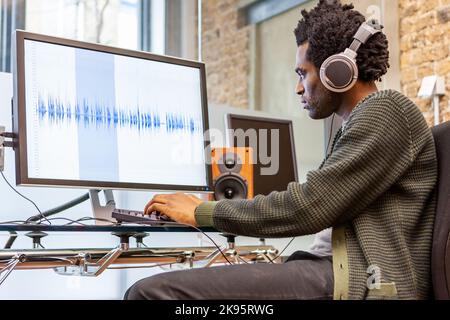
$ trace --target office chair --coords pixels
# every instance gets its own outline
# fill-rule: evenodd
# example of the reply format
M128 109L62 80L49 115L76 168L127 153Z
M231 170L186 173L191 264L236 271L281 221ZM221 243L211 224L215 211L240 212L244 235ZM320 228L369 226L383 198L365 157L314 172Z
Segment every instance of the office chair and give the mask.
M432 249L432 255L431 268L433 289L435 299L442 300L450 300L450 121L432 128L432 132L435 140L438 161L437 208L434 229Z

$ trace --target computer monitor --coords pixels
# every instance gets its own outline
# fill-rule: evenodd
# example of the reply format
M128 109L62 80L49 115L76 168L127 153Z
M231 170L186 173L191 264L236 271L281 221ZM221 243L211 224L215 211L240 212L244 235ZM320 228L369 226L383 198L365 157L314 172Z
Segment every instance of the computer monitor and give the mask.
M298 181L297 165L292 121L232 114L227 114L227 129L230 133L229 137L230 141L237 147L249 147L253 148L255 157L254 162L254 195L267 195L274 191L285 191L290 182ZM274 174L265 174L263 169L274 165ZM245 134L245 139L239 139L235 132L240 128ZM265 160L261 161L261 156L279 162L276 164L272 163L268 164ZM278 130L278 139L272 139L273 130ZM255 139L250 138L255 135L249 134L251 129L255 130L257 134ZM267 147L263 146L266 142L267 140ZM272 145L277 142L278 146Z
M16 181L17 185L76 187L95 189L171 190L198 192L210 192L212 188L210 154L206 151L208 138L204 136L208 126L205 67L203 63L147 53L116 48L20 31L15 31L13 125L16 136Z

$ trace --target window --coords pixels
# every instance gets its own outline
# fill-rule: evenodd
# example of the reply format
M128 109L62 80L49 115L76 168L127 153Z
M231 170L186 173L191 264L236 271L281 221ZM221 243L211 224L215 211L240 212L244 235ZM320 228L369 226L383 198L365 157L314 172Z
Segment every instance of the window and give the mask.
M10 59L9 55L11 36L11 32L18 28L33 32L73 39L132 49L140 49L139 29L140 15L140 0L42 0L36 1L14 0L2 0L1 27L2 46L1 50L2 71L10 71Z
M27 1L25 8L26 21L25 26L27 31L41 33L80 40L133 49L138 49L138 37L139 5L138 0L40 0L38 1Z
M135 50L141 50L193 59L196 59L196 18L197 0L0 0L0 71L9 72L11 63L10 53L11 43L11 33L16 29L22 29L32 32L98 43Z

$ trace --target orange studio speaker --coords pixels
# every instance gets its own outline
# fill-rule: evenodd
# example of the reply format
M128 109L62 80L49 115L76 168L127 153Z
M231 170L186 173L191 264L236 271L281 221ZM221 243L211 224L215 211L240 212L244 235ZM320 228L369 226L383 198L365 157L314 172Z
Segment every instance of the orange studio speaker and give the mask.
M249 199L253 198L253 153L252 148L217 148L212 150L212 170L214 190L214 200L233 199L233 200L242 199Z

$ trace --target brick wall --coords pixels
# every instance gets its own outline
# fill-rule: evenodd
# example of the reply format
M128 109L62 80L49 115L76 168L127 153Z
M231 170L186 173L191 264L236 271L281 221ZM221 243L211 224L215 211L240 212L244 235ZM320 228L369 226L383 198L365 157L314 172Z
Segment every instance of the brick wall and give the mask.
M248 27L238 28L238 14L237 10L238 0L207 0L203 2L203 20L202 24L203 32L202 36L203 48L202 53L207 69L208 97L209 101L219 104L224 104L236 107L247 108L249 103L248 88L248 79L250 63L249 42L250 33Z
M400 30L401 65L401 80L403 92L418 104L422 111L430 126L434 123L433 110L431 106L431 101L417 98L417 94L423 77L435 74L445 77L446 87L446 96L441 99L440 110L441 110L440 121L450 121L449 93L450 87L450 0L399 0Z

